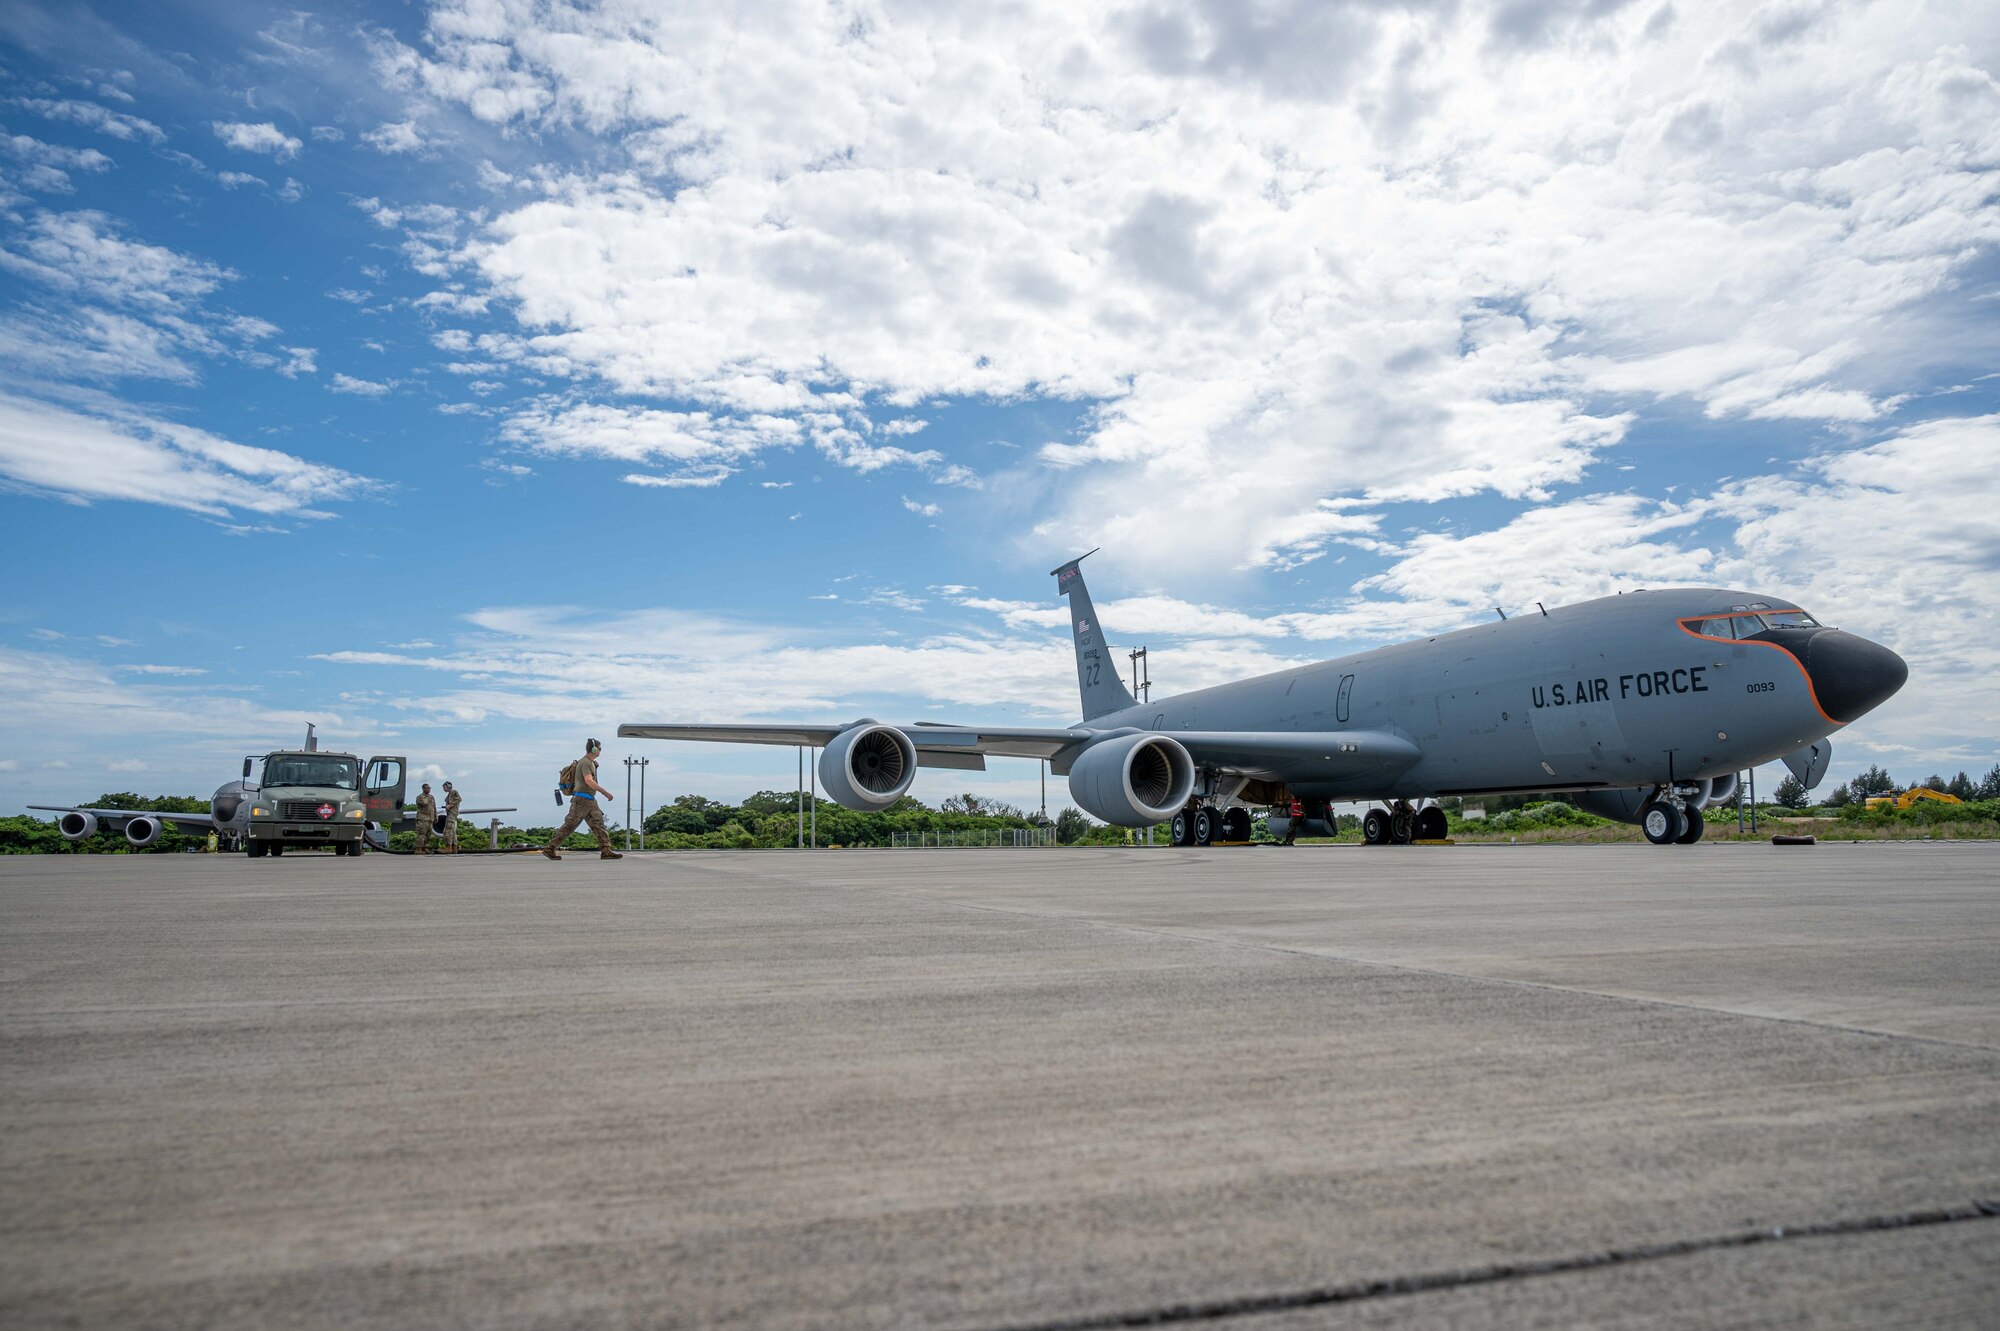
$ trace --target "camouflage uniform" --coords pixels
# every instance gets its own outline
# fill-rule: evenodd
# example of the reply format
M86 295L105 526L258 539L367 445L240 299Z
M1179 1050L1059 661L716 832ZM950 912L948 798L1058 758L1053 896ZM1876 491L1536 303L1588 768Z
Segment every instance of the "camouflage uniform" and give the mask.
M448 854L457 854L459 849L458 812L462 802L461 794L454 788L447 785L444 807L444 825L442 833L443 851Z
M588 779L596 776L597 764L593 757L586 755L577 759L571 804L566 818L547 849L551 852L559 852L564 843L580 824L587 824L597 840L601 853L614 854L612 842L597 799L587 791Z
M416 804L416 826L417 842L415 850L416 854L432 854L430 846L434 831L437 813L437 806L434 798L427 790L418 797Z

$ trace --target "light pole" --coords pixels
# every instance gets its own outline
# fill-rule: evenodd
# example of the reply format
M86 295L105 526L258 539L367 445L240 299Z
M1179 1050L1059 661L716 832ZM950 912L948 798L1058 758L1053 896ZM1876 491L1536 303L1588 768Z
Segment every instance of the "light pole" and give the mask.
M631 842L632 830L630 824L630 812L632 808L632 771L636 760L628 755L623 761L627 771L625 848L628 852L632 847Z
M1128 653L1133 668L1133 693L1140 702L1149 702L1150 686L1148 656L1148 649L1143 646Z
M810 819L810 848L817 850L816 829L817 798L816 789L816 761L808 763L808 770L809 790L811 802Z
M805 782L804 747L800 746L796 749L798 762L797 787L797 833L796 848L805 849Z
M638 814L640 849L645 849L645 840L644 825L646 800L645 787L646 769L650 762L650 758L642 757L636 761L639 769L639 793ZM628 820L630 817L630 807L628 803Z

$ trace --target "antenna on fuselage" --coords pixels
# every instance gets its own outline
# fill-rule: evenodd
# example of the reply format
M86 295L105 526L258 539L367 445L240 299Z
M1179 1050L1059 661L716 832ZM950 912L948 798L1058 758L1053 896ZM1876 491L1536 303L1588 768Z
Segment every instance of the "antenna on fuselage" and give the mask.
M1496 605L1495 610L1501 621L1506 621L1507 617L1504 612L1505 611Z
M1544 617L1547 617L1548 613L1542 602L1538 601L1536 603L1538 608Z

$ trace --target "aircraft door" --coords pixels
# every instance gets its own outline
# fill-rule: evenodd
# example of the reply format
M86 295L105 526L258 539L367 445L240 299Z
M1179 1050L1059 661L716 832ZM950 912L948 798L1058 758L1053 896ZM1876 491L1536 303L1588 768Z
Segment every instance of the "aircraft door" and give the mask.
M1336 721L1343 724L1349 721L1351 695L1355 677L1353 674L1345 674L1340 678L1335 706Z
M384 827L392 826L401 817L405 800L407 776L407 759L401 756L377 756L368 760L364 774L362 797L368 820Z

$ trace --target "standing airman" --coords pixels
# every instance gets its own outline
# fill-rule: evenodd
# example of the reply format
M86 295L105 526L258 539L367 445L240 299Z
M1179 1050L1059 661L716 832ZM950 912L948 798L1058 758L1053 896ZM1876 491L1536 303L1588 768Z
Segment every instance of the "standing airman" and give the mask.
M585 754L574 762L570 777L571 806L565 820L551 842L542 852L550 860L560 860L559 848L580 823L587 823L599 843L601 859L619 859L623 856L614 850L598 800L610 801L613 796L597 782L597 756L601 750L601 743L595 738L587 739Z
M443 815L444 821L442 830L443 854L458 854L458 812L462 802L460 794L448 780L442 786L445 796Z
M420 794L416 802L416 826L417 842L415 853L419 855L432 855L431 845L437 818L437 805L429 783L423 783Z

